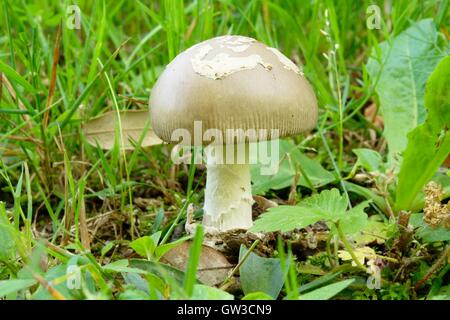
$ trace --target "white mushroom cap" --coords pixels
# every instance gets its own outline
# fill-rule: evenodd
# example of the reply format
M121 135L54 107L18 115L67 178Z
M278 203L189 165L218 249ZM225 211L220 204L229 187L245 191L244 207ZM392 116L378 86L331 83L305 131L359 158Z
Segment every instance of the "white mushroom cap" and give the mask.
M279 129L279 138L310 130L317 124L317 100L311 87L300 68L275 48L271 48L251 38L240 36L220 36L200 43L179 54L166 68L159 78L152 91L150 99L152 126L156 134L164 141L171 142L172 132L177 129L186 129L194 136L194 121L202 121L202 130L219 129L226 138L226 129L267 129L269 135L271 129Z

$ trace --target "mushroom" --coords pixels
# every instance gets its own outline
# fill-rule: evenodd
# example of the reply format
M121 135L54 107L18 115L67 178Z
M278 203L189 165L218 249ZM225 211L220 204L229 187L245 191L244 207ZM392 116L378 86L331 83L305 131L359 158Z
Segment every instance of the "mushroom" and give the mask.
M203 221L206 230L213 229L222 232L233 229L249 229L252 225L252 206L251 179L249 161L249 144L293 135L310 130L317 124L317 102L313 90L299 67L279 51L249 37L228 35L210 39L193 46L180 54L168 65L157 81L151 93L150 104L152 127L157 135L166 142L179 142L179 135L175 134L181 129L194 136L200 123L203 135L202 143L209 149L206 165L207 173ZM227 161L217 161L221 154L222 158L243 146L246 153L244 161L238 162L234 156L234 164ZM212 130L215 141L205 141L205 133ZM249 130L256 130L256 135L248 135ZM194 145L191 140L187 145ZM267 135L260 135L261 131Z

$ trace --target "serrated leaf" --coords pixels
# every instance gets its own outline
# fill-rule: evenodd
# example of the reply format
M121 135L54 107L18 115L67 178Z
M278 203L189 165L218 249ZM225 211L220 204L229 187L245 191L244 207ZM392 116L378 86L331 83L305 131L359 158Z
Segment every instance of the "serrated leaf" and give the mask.
M381 43L379 47L382 56L378 58L374 57L378 51L374 50L367 64L367 69L370 77L373 81L380 101L380 108L384 121L384 134L389 146L388 162L397 169L400 163L396 159L405 148L407 143L407 133L425 120L425 110L423 104L424 91L427 78L439 61L445 54L445 50L439 50L438 33L432 19L425 19L414 24L391 40Z
M425 105L428 110L428 115L425 123L413 130L408 136L408 144L403 156L403 162L399 173L397 190L396 195L396 210L411 210L415 199L422 188L433 176L450 153L450 55L441 61L428 80L427 85L425 99Z
M341 197L339 190L334 188L330 190L323 190L320 194L312 196L303 200L299 205L300 206L312 210L321 216L325 220L335 220L340 218L346 215L347 201L342 195Z
M368 216L363 210L368 207L369 201L366 201L361 203L349 210L342 216L341 216L339 220L339 224L345 234L353 234L357 232L362 230L367 224L368 220Z
M134 144L139 142L143 134L141 147L146 147L161 144L163 140L160 140L149 126L150 117L147 110L126 110L124 111L119 111L120 121L122 132L122 136L118 138L120 145L123 140L122 150L134 150ZM114 111L110 111L105 113L98 117L90 120L83 125L83 131L86 137L87 142L94 146L99 146L103 149L113 149L116 138L116 129L118 129L119 121L118 112Z
M347 201L342 197L337 189L325 190L318 194L305 199L295 206L281 206L270 208L267 212L263 214L255 221L254 225L250 230L255 232L260 231L268 232L275 231L280 231L284 232L299 228L303 228L309 225L317 222L321 220L337 220L346 215Z
M367 223L367 214L363 211L368 205L370 201L366 201L347 211L347 201L336 188L329 190L325 190L318 194L305 199L295 206L280 206L271 208L257 219L250 231L256 232L260 231L267 232L279 231L286 232L298 228L302 228L322 220L334 223L338 221L344 233L349 234L355 233L361 230Z
M279 206L277 207L271 208L265 213L264 213L255 221L253 227L249 230L255 232L272 232L277 231L286 232L298 228L302 228L322 220L322 217L314 212L308 210L302 207L296 206Z

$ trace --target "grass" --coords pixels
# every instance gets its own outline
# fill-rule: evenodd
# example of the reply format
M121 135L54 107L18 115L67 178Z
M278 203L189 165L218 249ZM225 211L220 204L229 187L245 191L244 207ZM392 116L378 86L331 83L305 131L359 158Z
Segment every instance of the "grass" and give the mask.
M0 1L0 71L3 77L0 83L0 196L2 216L10 222L14 256L0 261L0 280L17 279L28 269L45 277L47 269L72 264L84 265L93 277L87 285L92 295L77 291L73 298L99 298L142 297L138 291L125 285L118 274L106 272L102 266L110 262L131 257L128 242L162 230L162 245L179 237L190 203L199 209L203 203L204 170L195 166L173 165L168 159L170 146L139 148L129 153L122 153L117 146L108 152L88 145L80 129L83 122L105 111L147 108L147 100L152 87L165 66L179 53L192 45L217 35L240 34L252 37L278 48L297 63L304 65L304 73L314 88L319 102L320 116L318 127L305 142L295 138L302 149L314 150L315 159L334 174L350 205L359 201L347 195L346 178L356 160L351 149L363 147L378 150L384 156L382 131L363 116L363 110L377 99L364 67L370 54L383 41L390 40L420 19L432 17L441 31L448 36L448 1L398 0L390 7L381 1L284 1L280 0L224 1L75 1L81 10L81 29L69 29L66 1ZM413 290L402 281L400 287L388 286L383 293L355 287L353 297L406 298L423 297L426 293ZM199 247L192 246L193 258L189 262L184 285L165 296L158 289L151 294L152 298L174 298L178 289L185 298L193 294ZM176 287L173 276L155 262L142 277L150 288ZM299 272L299 268L290 270L286 286L291 296L298 297L297 288L318 277ZM377 3L382 11L381 29L370 30L365 26L366 7ZM272 191L265 196L285 202L287 190ZM414 266L428 268L436 256L431 247L427 262L417 262ZM295 191L297 202L311 192L299 186ZM35 251L42 246L45 268L40 267ZM65 292L54 291L46 290L54 298L62 298ZM21 293L10 293L7 298L17 298ZM201 235L196 235L194 243L201 242ZM321 259L319 255L307 259ZM293 272L298 273L294 282Z

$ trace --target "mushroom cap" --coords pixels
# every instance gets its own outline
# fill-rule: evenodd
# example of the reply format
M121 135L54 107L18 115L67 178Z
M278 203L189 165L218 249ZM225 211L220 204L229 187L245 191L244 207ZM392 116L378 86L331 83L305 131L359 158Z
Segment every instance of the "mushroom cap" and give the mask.
M237 143L258 141L271 139L271 129L278 129L278 137L293 135L310 130L316 125L318 114L316 97L310 85L299 67L275 48L271 48L249 37L237 36L223 36L210 39L193 46L175 57L160 76L152 90L149 103L153 130L165 142L179 142L170 137L176 129L186 129L194 138L194 121L201 121L202 133L209 129L219 129L225 140L229 129L256 130L267 129L268 137L252 137L237 135Z

